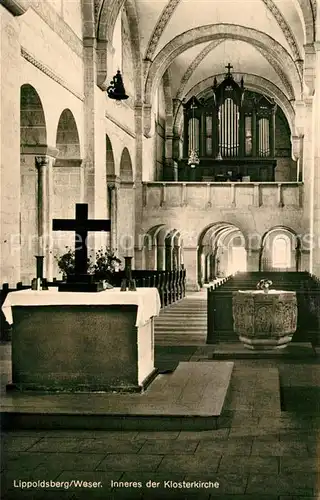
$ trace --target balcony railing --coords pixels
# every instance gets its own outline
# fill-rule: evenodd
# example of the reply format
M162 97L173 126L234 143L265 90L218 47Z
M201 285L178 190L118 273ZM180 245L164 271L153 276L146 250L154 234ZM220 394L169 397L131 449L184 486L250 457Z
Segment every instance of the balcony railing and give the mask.
M200 182L143 182L143 206L147 209L159 208L188 207L203 210L220 207L228 208L255 207L259 208L280 209L284 208L301 209L303 205L303 183L299 182L238 182L234 183L230 182L212 182L208 183Z

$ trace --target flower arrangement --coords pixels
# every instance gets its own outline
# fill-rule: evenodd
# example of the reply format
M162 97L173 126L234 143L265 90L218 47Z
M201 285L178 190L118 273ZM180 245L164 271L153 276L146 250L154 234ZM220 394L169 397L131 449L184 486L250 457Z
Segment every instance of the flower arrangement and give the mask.
M258 290L262 290L266 293L268 293L270 286L274 283L270 280L266 279L261 279L256 286L256 287Z
M108 248L100 248L96 253L94 259L92 255L87 259L88 266L87 270L88 274L94 275L95 279L100 280L112 280L112 275L119 270L121 261L115 254L113 250L107 247ZM66 246L67 251L62 256L54 256L59 269L62 274L64 279L69 275L75 273L75 251Z

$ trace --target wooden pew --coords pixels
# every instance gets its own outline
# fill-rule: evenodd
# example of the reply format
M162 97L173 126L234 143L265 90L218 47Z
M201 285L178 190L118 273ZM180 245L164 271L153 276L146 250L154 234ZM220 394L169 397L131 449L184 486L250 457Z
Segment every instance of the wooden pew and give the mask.
M298 311L298 323L297 330L293 338L293 342L303 342L310 341L314 343L320 335L316 332L320 325L319 299L320 291L319 281L312 277L306 272L260 272L262 273L255 272L245 275L237 275L232 277L217 289L209 288L207 292L208 323L207 338L207 343L226 342L238 342L238 338L233 329L232 302L232 293L240 289L247 290L256 288L256 284L262 279L269 279L273 281L272 288L295 291L297 295ZM312 309L319 312L311 314Z

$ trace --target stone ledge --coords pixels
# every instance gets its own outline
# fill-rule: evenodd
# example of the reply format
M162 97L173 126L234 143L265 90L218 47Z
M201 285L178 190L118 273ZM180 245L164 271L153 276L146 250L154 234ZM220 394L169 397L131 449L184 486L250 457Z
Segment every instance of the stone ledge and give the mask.
M215 429L223 408L230 382L234 364L230 362L181 362L172 374L159 375L143 394L110 394L104 393L86 394L37 395L18 393L5 394L2 398L1 420L4 428L52 428L58 426L62 428L73 428L133 430L198 430Z

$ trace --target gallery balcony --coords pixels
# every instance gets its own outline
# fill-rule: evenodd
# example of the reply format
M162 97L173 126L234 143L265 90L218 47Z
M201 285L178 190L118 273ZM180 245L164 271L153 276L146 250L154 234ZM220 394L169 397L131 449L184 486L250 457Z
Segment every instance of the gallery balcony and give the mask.
M303 182L206 182L168 182L156 181L143 183L143 207L146 212L170 210L177 207L182 207L199 210L206 212L226 209L231 210L248 209L253 208L261 210L281 211L290 210L296 211L302 210Z

